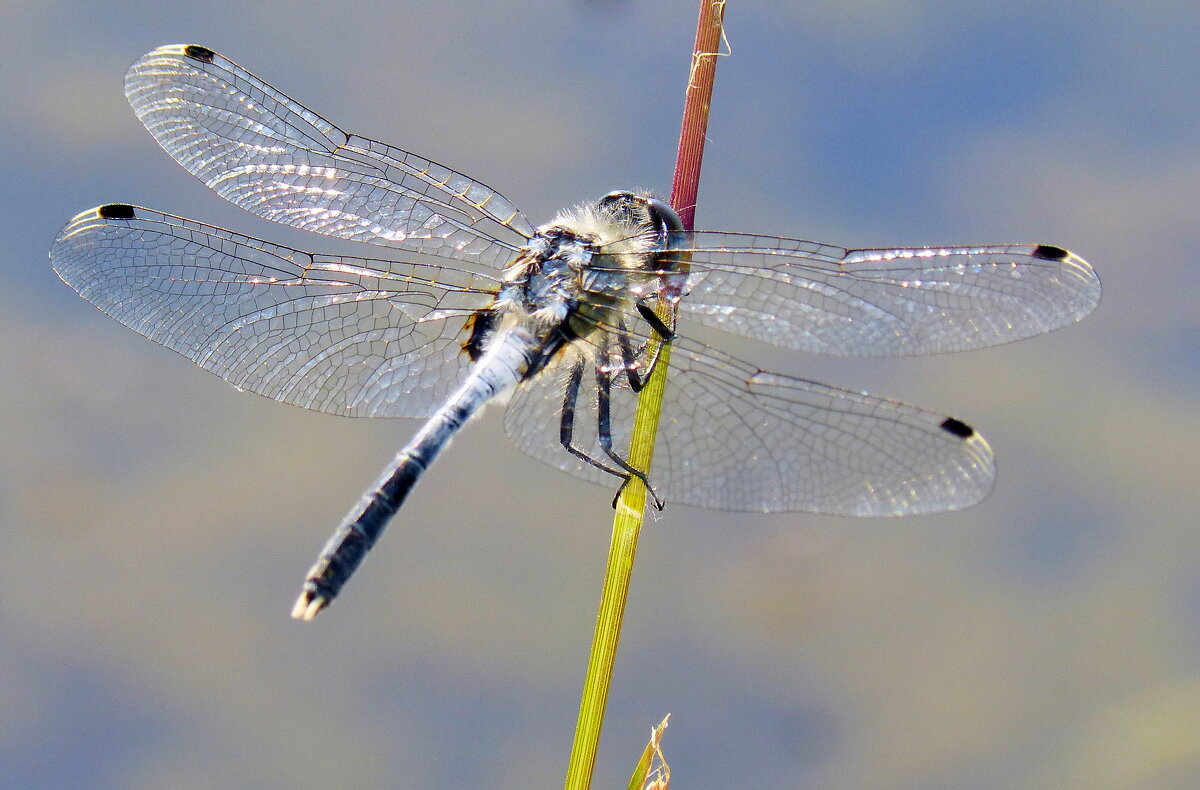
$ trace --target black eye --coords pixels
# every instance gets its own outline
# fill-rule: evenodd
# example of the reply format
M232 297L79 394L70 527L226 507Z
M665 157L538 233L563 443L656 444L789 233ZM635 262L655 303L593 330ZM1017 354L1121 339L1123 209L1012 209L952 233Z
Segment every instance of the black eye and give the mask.
M644 198L650 218L656 228L672 233L682 232L684 228L682 221L677 212L666 203L656 198Z

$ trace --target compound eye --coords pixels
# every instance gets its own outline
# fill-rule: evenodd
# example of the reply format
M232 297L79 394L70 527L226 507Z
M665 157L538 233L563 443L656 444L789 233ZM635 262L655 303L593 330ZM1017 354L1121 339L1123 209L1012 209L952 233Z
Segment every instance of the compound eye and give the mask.
M621 210L628 211L630 204L645 200L634 193L626 190L616 190L605 195L598 201L598 205L603 209L608 210Z
M659 227L671 233L683 232L684 228L682 221L677 212L665 202L656 198L644 198L651 218L656 227Z

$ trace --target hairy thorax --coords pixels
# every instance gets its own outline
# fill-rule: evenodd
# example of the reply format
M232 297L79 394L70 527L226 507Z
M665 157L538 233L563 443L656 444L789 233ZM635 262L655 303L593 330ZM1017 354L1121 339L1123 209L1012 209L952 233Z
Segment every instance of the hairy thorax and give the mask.
M618 192L593 203L562 211L549 223L541 227L502 273L503 285L492 307L488 323L497 330L520 323L546 342L561 333L574 337L590 334L602 326L616 326L624 315L631 314L637 301L657 293L662 278L664 262L658 253L670 242L667 234L675 229L664 224L656 213L657 201L630 192Z

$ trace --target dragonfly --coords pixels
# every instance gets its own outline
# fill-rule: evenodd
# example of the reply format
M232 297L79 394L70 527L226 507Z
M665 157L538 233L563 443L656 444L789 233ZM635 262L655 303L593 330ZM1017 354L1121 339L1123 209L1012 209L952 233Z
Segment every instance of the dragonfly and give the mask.
M588 481L622 486L635 478L646 484L659 508L667 501L731 511L887 516L936 513L971 506L989 494L996 474L989 444L965 421L892 400L762 369L690 337L693 327L711 328L797 351L852 357L891 357L977 349L1035 336L1079 321L1099 303L1100 281L1086 260L1058 246L1022 244L855 249L777 236L686 229L671 206L649 194L623 190L566 210L537 227L501 193L462 173L402 149L345 131L213 50L195 44L155 48L134 63L125 77L125 94L145 127L170 156L219 195L259 217L319 234L384 248L361 257L304 251L140 206L110 203L75 216L56 237L49 255L59 278L111 317L243 389L316 411L359 417L425 418L425 423L341 523L306 578L292 615L310 620L335 598L441 449L484 404L507 396L505 430L518 447L552 466ZM652 476L628 463L626 455L637 398L670 343L671 353Z

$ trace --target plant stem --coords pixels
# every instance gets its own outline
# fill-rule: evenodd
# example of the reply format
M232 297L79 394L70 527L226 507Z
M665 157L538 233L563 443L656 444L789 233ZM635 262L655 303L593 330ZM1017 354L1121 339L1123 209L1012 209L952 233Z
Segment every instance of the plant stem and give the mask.
M597 624L586 674L575 735L565 782L565 790L586 790L590 787L635 555L647 498L646 487L634 477L623 488L618 499ZM687 89L671 201L689 231L692 227L718 50L721 39L725 0L702 0L695 45ZM650 472L671 347L666 343L638 400L628 460L633 467ZM661 298L655 308L668 326L673 326L672 304ZM653 358L654 348L647 348L647 358Z

